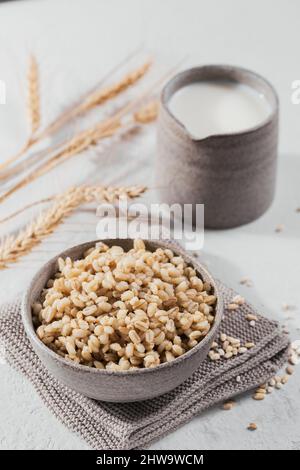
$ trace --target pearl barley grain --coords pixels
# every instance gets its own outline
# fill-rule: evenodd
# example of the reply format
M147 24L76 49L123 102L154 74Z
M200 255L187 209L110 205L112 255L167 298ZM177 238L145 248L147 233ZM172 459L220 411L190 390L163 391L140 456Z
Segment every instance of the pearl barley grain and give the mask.
M231 302L239 305L243 305L245 302L245 298L240 295L235 295L237 296L234 296Z
M127 252L120 246L110 247L100 242L85 252L82 258L74 261L69 258L58 260L59 271L49 280L38 301L32 305L32 313L37 335L47 345L61 356L87 366L114 371L134 370L138 368L155 367L162 363L172 361L194 347L206 336L214 322L216 299L211 285L201 279L193 268L188 266L181 256L174 256L172 250L159 248L152 252L147 250L142 240L135 240L133 248ZM214 351L214 359L220 359L221 353Z
M255 393L253 397L255 400L263 400L265 397L265 393Z
M290 375L292 375L294 371L293 367L290 365L289 364L286 368L286 373Z
M252 314L247 314L246 317L247 320L252 321L257 321L258 319L258 317L256 315Z
M252 423L254 422L250 423L249 424L247 428L247 429L252 431L257 430L257 426L256 423Z
M227 307L228 310L233 311L238 309L239 307L239 305L235 303L230 303Z
M225 402L223 405L223 410L231 410L233 407L235 403L233 402L235 401L227 401L229 402Z

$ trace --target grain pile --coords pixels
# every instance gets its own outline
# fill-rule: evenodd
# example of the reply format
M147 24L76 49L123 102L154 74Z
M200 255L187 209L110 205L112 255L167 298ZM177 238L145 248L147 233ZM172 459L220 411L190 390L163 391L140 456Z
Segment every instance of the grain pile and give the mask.
M121 246L109 247L101 242L87 251L82 259L73 261L69 258L59 260L59 270L54 279L50 279L42 294L41 302L33 304L33 317L38 337L50 348L61 356L81 364L102 369L118 371L155 367L162 363L172 361L194 347L207 335L214 321L216 298L212 291L212 286L202 280L193 268L188 266L181 256L177 256L169 249L158 248L155 252L147 251L142 240L134 240L134 248L125 253Z

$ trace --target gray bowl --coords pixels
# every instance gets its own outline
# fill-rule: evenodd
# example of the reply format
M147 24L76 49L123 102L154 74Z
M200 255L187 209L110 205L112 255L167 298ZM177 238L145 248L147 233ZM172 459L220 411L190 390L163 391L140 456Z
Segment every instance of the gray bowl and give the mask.
M42 267L33 278L23 298L22 305L22 317L26 333L36 353L42 362L54 377L69 387L88 397L98 400L114 402L125 402L145 400L165 393L175 388L189 377L206 357L212 342L215 336L222 317L222 300L217 285L209 273L201 266L197 265L194 260L179 249L171 247L174 252L181 255L187 263L195 267L200 276L211 284L217 299L215 321L207 336L196 346L170 363L165 363L153 368L121 372L107 371L76 364L61 357L46 346L38 337L35 332L32 320L31 306L39 297L48 280L58 271L57 258L68 256L72 259L78 259L89 248L95 244L98 240L71 247L53 258ZM132 240L114 239L116 240L102 240L109 245L120 245L126 250L131 249L133 245ZM146 241L146 248L153 251L159 247L166 248L171 246L166 243Z

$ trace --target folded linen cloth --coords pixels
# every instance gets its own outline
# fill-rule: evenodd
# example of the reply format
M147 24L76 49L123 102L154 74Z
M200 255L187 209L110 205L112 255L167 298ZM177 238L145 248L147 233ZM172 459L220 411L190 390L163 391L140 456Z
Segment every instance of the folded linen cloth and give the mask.
M171 432L208 407L255 387L269 379L286 361L289 342L287 336L282 334L277 323L259 315L248 303L242 304L238 310L225 312L219 331L240 339L242 343L251 341L256 345L243 354L231 358L214 361L207 358L190 378L174 390L162 396L142 402L121 404L98 402L73 391L57 381L46 369L34 352L23 328L20 312L20 299L13 303L0 307L0 342L4 348L6 361L14 368L18 370L28 378L50 411L72 431L80 435L92 448L105 450L114 449L122 450L145 447L162 436ZM224 305L228 304L236 293L220 283L219 286L224 299ZM246 316L249 312L258 316L255 326L250 326ZM240 376L239 382L235 379Z

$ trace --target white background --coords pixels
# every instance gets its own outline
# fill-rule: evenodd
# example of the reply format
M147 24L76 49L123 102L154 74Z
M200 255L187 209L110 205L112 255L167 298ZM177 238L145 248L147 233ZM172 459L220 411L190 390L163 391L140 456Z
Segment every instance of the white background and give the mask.
M157 71L164 70L188 55L185 64L229 63L253 69L270 80L278 91L281 106L280 151L277 193L273 207L256 222L234 230L206 232L203 259L214 274L249 298L262 312L289 325L293 338L299 338L300 288L300 213L295 212L300 203L299 125L300 121L300 107L291 103L291 82L300 78L299 50L300 44L300 3L295 0L253 0L249 2L238 0L105 0L38 0L6 3L0 5L0 78L7 84L7 105L0 105L0 161L13 154L22 145L28 132L25 119L26 67L28 55L33 52L38 59L41 71L43 124L54 118L58 112L101 78L107 71L138 46L143 43L157 60ZM296 373L285 387L262 402L253 401L250 395L240 398L232 411L223 411L219 406L208 411L171 435L152 446L159 449L271 448L300 449L299 373ZM77 157L13 196L0 207L0 218L28 202L59 192L76 183L91 182L119 184L144 183L154 189L155 183L150 179L155 152L155 128L152 127L127 141L105 149L97 148ZM0 412L0 448L60 448L85 448L85 444L56 421L23 378L5 365L1 365ZM95 237L96 220L92 211L75 215L31 255L0 274L0 302L10 300L25 287L32 275L44 261L66 246ZM25 218L18 218L12 224L0 225L1 234L20 228L34 212L28 212ZM252 278L254 285L250 288L238 285L242 276ZM258 431L250 433L246 428L250 420L258 423ZM282 302L295 305L295 310L287 312L282 311ZM285 225L282 233L274 233L278 223Z

